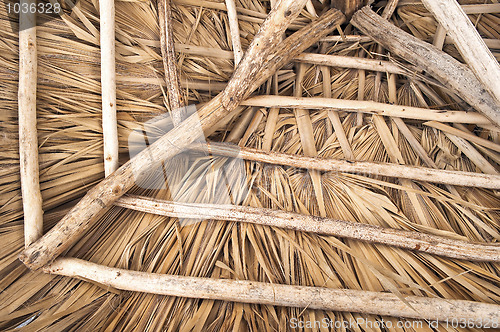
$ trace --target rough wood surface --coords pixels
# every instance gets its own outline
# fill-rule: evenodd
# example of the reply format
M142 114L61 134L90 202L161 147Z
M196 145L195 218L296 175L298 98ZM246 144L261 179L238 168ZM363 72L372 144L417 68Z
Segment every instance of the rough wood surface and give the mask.
M418 181L464 186L494 189L500 189L500 176L491 174L457 171L443 170L417 166L403 165L388 163L361 161L350 161L334 159L316 158L272 152L243 147L235 147L231 145L212 142L209 145L209 151L215 155L230 156L238 155L238 157L249 160L272 164L289 166L298 168L311 169L322 171L332 171L368 175L382 176L411 179ZM195 150L203 148L194 146Z
M160 40L165 79L168 93L168 99L171 112L171 116L174 124L177 125L182 122L185 116L184 104L182 94L180 88L180 83L179 74L177 69L173 36L172 29L172 13L170 0L158 0L158 7L160 31Z
M486 87L496 99L497 104L500 108L500 65L489 49L468 17L460 5L456 0L421 0L425 7L434 15L436 19L452 39L465 61L476 75L476 76Z
M115 61L115 9L114 0L104 0L99 1L100 23L100 43L101 63L102 119L104 150L104 161L105 175L108 176L118 168L118 158L119 152L118 133L116 109L116 84Z
M369 101L338 99L314 97L300 97L269 95L260 95L244 100L241 104L247 106L293 108L316 109L336 109L345 111L358 112L413 119L444 122L463 123L486 125L491 123L486 117L479 113L473 112L428 109L416 107L398 105L394 105Z
M471 261L479 261L500 262L500 244L474 243L428 234L382 227L290 212L244 206L189 203L183 203L157 200L152 198L135 196L124 196L114 203L119 206L148 213L181 218L212 219L251 223L327 235L331 235L373 243L388 245L410 250L414 250L446 257Z
M271 305L335 311L355 312L376 315L424 319L432 321L459 321L464 319L472 325L483 326L484 322L498 322L500 318L500 305L470 301L412 296L405 296L404 300L393 294L389 293L344 289L264 283L263 282L205 278L161 274L133 271L104 266L73 258L61 258L44 268L45 272L88 280L117 289L180 297L196 298Z
M198 137L199 130L212 128L229 113L237 107L239 103L273 74L276 70L343 22L345 18L338 10L330 10L307 26L281 42L281 37L290 23L298 14L305 4L305 0L283 0L271 12L252 42L243 59L235 71L225 90L206 104L195 114L191 116L121 167L110 176L91 189L71 211L44 236L21 253L19 259L32 269L38 269L55 258L68 248L87 230L108 207L134 185L136 177L146 173L154 165L181 152Z
M403 58L409 62L425 70L437 79L443 84L448 87L476 109L481 112L493 122L496 126L500 126L500 110L494 99L485 89L482 83L478 80L470 69L453 58L449 55L441 51L432 45L414 37L393 25L375 13L368 7L364 7L353 15L351 23L365 34L368 35L393 53Z
M18 101L19 136L19 147L21 190L23 202L25 246L28 246L42 236L43 232L43 219L42 200L39 182L38 145L37 130L36 94L37 86L37 56L36 33L36 13L25 13L21 12L20 17L19 40L19 78ZM28 0L21 3L36 4L35 0Z

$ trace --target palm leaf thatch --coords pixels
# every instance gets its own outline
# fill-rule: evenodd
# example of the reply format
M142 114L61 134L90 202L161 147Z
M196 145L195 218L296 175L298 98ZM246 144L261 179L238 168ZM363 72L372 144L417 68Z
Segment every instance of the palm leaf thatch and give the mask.
M498 263L469 261L343 238L261 225L203 218L195 220L153 214L112 206L64 255L120 269L173 275L391 293L405 303L406 295L500 304L500 272ZM409 318L407 322L422 323L397 327L398 318L371 314L179 297L124 291L91 280L55 276L27 269L17 258L23 247L23 209L19 173L17 100L18 80L18 19L0 4L0 126L1 130L0 203L0 330L53 331L74 330L105 331L258 331L291 330L290 321L368 321L352 330L431 331L426 322ZM149 187L143 184L163 182L163 172L152 172L128 194L188 203L232 204L319 216L368 225L425 233L454 240L494 244L500 240L500 198L494 189L460 186L371 174L319 170L246 160L238 173L235 158L195 152L173 158L164 164L171 186ZM500 131L492 125L475 121L444 125L442 120L388 117L328 107L254 105L242 106L205 133L208 141L236 143L239 147L305 157L419 166L441 170L481 173L497 176L500 169ZM101 101L98 2L82 0L75 5L66 5L64 14L54 20L42 20L37 27L38 74L37 105L40 181L44 215L44 233L54 226L86 192L104 178ZM311 97L403 105L434 110L476 113L457 95L423 71L416 73L412 64L385 51L348 23L306 52L386 61L402 72L378 74L380 69L336 67L297 59L283 67L254 94ZM136 0L116 2L116 100L120 162L129 158L130 138L145 122L174 109L164 77L157 3ZM226 86L234 70L232 33L225 3L221 1L173 0L171 21L182 99L186 105L207 103ZM388 2L397 6L389 22L420 39L434 44L458 60L464 60L429 12L417 1ZM500 9L493 3L459 1L497 59L500 55ZM235 0L241 47L246 50L275 1ZM312 1L289 26L286 36L303 27L324 10L323 2ZM153 141L167 131L159 125L152 134ZM383 11L386 2L375 1L372 8ZM439 329L452 331L460 329L441 323ZM219 193L231 187L230 199ZM384 320L386 326L372 324Z

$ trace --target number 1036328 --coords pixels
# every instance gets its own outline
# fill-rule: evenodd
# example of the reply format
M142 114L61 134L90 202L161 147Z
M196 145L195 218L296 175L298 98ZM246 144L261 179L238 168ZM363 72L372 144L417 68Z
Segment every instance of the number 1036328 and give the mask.
M62 10L60 3L56 2L52 3L48 2L38 2L40 3L33 2L27 3L29 2L17 2L13 3L7 3L6 5L8 13L20 14L20 13L24 14L28 13L47 14L59 14Z

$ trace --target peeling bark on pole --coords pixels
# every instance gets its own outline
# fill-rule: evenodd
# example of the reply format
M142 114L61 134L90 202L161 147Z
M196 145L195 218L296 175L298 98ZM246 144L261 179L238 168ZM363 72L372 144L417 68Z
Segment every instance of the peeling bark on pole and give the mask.
M118 137L116 107L116 85L115 62L115 11L114 0L99 0L100 24L100 41L101 63L102 118L104 148L104 159L105 175L108 176L118 168Z
M174 125L181 123L185 116L184 104L180 87L179 73L177 69L173 36L172 29L172 13L170 0L159 0L158 5L160 32L160 45L164 69L165 78L168 94L168 99L171 112L171 115Z
M404 301L394 294L379 292L344 289L276 284L251 281L242 281L223 279L202 278L141 272L108 267L73 258L60 258L50 265L44 268L45 272L92 281L121 290L134 291L170 296L228 301L324 310L329 311L355 312L385 316L402 317L435 321L460 321L464 320L469 324L477 326L484 326L485 322L498 322L500 318L500 305L470 301L413 296L405 296Z
M353 15L350 23L382 45L393 53L414 64L424 69L446 86L456 93L473 107L481 112L493 122L496 126L500 126L500 110L495 100L485 89L483 84L477 79L472 71L466 66L462 64L449 55L441 51L434 46L430 44L420 40L398 28L372 11L369 7L364 7Z
M36 96L37 82L37 57L36 34L36 13L20 11L19 34L19 77L18 100L19 138L19 147L20 167L21 189L23 202L24 222L24 229L25 245L28 246L43 235L43 219L42 200L39 182L38 145L37 132ZM31 3L36 5L36 0L25 0L20 3L27 3L29 8Z
M269 15L256 36L225 90L205 105L195 114L188 118L120 168L87 193L77 205L48 233L21 253L20 260L32 269L38 269L55 258L72 245L97 219L105 210L134 185L136 176L146 173L152 166L181 152L198 137L194 128L208 129L213 127L228 114L237 107L239 103L271 76L276 70L343 22L345 18L343 14L336 10L331 10L304 28L298 31L285 40L281 41L282 34L304 6L306 0L283 0Z
M172 217L200 219L212 219L251 223L319 234L330 235L373 243L382 244L446 257L471 261L500 262L500 244L472 243L429 234L381 227L371 225L283 211L243 206L172 202L137 196L124 196L117 201L115 205L148 213Z

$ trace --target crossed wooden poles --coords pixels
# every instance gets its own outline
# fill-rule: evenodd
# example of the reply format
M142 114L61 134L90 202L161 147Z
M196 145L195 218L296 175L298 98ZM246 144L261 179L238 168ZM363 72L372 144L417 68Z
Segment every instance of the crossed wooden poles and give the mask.
M86 232L112 204L147 212L182 217L190 216L250 222L305 231L346 237L461 259L500 262L500 246L449 240L441 237L356 224L343 221L311 217L277 211L231 206L211 206L181 205L138 197L122 197L134 184L135 177L145 173L154 165L177 154L188 147L197 137L190 129L201 124L202 129L212 128L223 118L230 113L278 69L345 21L345 16L334 8L281 42L284 32L306 4L307 0L281 0L272 10L237 66L225 90L202 107L197 113L183 120L183 114L173 114L176 126L156 142L109 175L87 194L62 220L45 235L41 236L41 201L38 183L37 161L36 142L25 143L20 137L21 153L22 191L25 211L26 247L18 258L30 268L67 276L90 279L119 289L177 296L290 306L434 320L467 318L479 324L486 319L498 322L500 305L469 301L409 296L403 301L393 294L341 289L268 284L259 282L210 279L157 274L123 270L99 265L72 258L57 258ZM474 85L483 86L469 69L453 62L443 53L393 27L366 7L355 14L351 22L390 50L420 64L427 55L442 60L445 67L431 68L430 72L445 85L449 86L496 125L500 125L498 101L487 92L497 93L495 89L473 90ZM36 140L36 35L30 30L20 32L20 90L19 94L20 134L29 131ZM161 21L162 52L167 80L173 85L169 91L169 102L172 108L183 105L178 86L178 78L174 63L172 34L169 30L170 0L160 0L159 5ZM443 183L485 186L486 182L500 183L500 176L493 174L488 180L468 173L469 182L456 182L459 175L433 170L440 175L446 175ZM113 69L103 68L102 72L113 72L101 80L113 80L103 84L103 101L114 100L114 60L102 58L102 65ZM288 158L246 150L246 159L279 163ZM106 39L111 47L109 34L114 33L113 15L106 13L101 24L113 29L101 29L101 39ZM311 158L304 161L297 156L299 165L312 168L318 167L318 160ZM110 0L102 0L102 8L115 11ZM449 77L444 74L451 68L460 71L460 75ZM412 47L393 43L393 40L409 40ZM238 32L232 31L233 45L237 45ZM235 19L234 8L229 4L231 20ZM23 168L23 160L31 162L29 169ZM29 121L20 121L29 112ZM386 30L395 35L383 37ZM238 26L233 21L230 28L234 29ZM454 182L446 181L450 176L455 178ZM107 122L114 123L112 114ZM418 55L417 49L427 53ZM224 155L224 146L218 147ZM218 211L217 217L209 212ZM482 81L486 85L490 84L487 79Z

